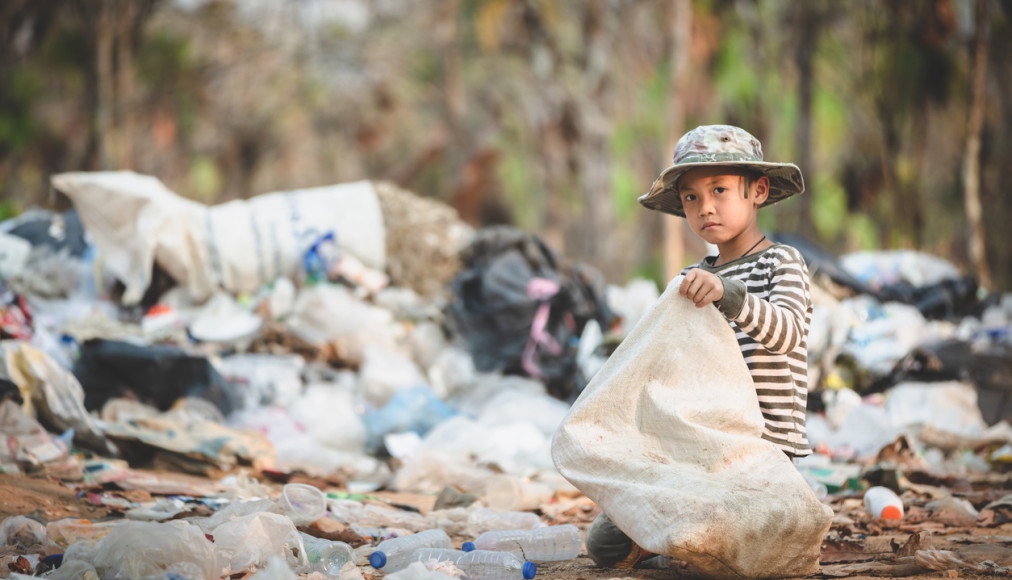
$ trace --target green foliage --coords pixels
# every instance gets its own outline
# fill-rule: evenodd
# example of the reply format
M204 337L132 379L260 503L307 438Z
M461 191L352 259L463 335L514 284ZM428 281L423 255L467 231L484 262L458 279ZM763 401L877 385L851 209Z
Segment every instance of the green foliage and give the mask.
M620 222L633 223L637 218L640 207L637 200L642 193L639 175L629 165L618 164L613 167L611 174L612 181L611 186L613 207L617 218Z
M849 218L846 203L846 193L844 189L839 183L825 175L819 175L807 195L811 195L810 202L811 219L820 238L826 241L836 240L847 229Z
M13 201L4 200L0 202L0 222L2 222L22 214L22 209L19 204ZM0 193L0 198L2 198L4 194Z
M153 85L170 85L181 82L188 84L194 81L198 73L197 60L187 39L169 31L160 30L153 32L145 37L139 48L135 63L138 79Z
M812 100L813 134L818 136L813 141L813 158L819 166L832 167L833 161L841 156L846 145L848 137L851 133L849 104L845 101L845 97L837 92L820 87L814 91Z
M188 179L191 197L209 203L220 194L222 185L222 175L213 159L205 156L198 156L192 160L189 170Z
M881 249L881 244L878 233L878 227L872 218L867 214L854 214L849 221L847 229L848 239L847 247L853 251L874 250Z
M13 67L9 73L3 88L7 98L0 100L5 106L0 109L0 150L8 149L16 153L24 152L40 134L39 125L36 118L29 113L31 104L43 90L44 81L39 72L26 67Z
M712 69L713 81L722 102L733 110L742 111L751 110L758 97L760 82L758 74L749 57L749 35L741 30L736 30L730 22L722 38L723 42L714 60Z
M506 153L501 163L497 165L498 174L503 186L505 196L509 201L518 227L532 231L536 231L540 227L542 203L535 203L536 196L545 194L531 174L525 154L521 151L506 149Z

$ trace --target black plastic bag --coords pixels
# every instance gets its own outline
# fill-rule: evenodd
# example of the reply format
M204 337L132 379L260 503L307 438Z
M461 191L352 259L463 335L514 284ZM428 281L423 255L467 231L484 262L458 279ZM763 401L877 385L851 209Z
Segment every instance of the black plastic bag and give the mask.
M105 339L92 339L81 344L80 357L73 367L73 373L81 384L85 394L85 407L89 410L99 410L110 398L131 396L162 411L168 410L180 397L201 397L215 404L223 414L227 415L237 408L237 396L229 391L230 386L207 359L190 355L173 346L150 346Z
M461 339L474 358L476 368L481 371L525 375L544 381L550 394L564 400L570 398L586 385L579 375L575 355L580 335L587 322L593 318L606 329L612 317L604 298L605 283L599 273L587 265L568 266L538 237L507 226L493 226L477 231L475 238L461 256L465 267L451 282L453 298L448 307L448 319L452 329Z

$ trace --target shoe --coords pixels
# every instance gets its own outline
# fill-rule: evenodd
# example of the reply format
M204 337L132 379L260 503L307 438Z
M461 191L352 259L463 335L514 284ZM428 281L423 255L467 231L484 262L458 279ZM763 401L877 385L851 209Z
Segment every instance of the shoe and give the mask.
M644 560L655 555L654 553L645 550L633 542L631 551L624 559L612 566L613 568L620 569L631 569Z

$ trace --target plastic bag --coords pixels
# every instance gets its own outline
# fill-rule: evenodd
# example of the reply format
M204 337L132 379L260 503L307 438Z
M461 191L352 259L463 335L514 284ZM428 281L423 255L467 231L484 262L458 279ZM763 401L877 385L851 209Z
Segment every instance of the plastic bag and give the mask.
M108 266L126 286L123 304L137 304L151 282L152 265L156 262L177 282L187 288L193 298L203 300L220 288L232 293L253 292L279 276L292 277L302 268L303 256L323 232L336 231L339 245L373 269L384 270L386 262L386 236L383 218L373 185L366 181L254 196L248 200L237 200L211 207L180 197L154 177L124 171L64 173L52 176L52 185L70 198Z
M92 544L88 540L72 544L64 554L65 566L72 560L82 560L93 565L100 578L136 578L161 577L167 573L175 573L182 578L215 578L220 575L219 562L215 547L204 535L199 527L180 521L162 523L131 521L123 521Z
M595 319L606 328L612 316L605 298L606 286L600 273L582 264L567 265L539 238L506 225L481 229L462 256L466 267L451 282L454 299L449 305L448 317L454 329L473 356L476 368L485 372L498 371L529 376L545 381L551 394L561 399L566 399L583 388L577 373L576 354L571 342L579 336L588 320Z
M299 569L308 565L302 540L292 520L283 515L267 512L259 512L233 519L218 526L213 530L214 543L221 555L225 571L224 576L245 572L267 565L273 556L279 556L293 569Z
M621 530L644 549L690 562L706 577L776 577L809 575L818 569L821 544L834 512L820 501L784 453L761 437L764 423L754 386L730 326L715 308L697 308L677 292L682 277L676 277L653 308L645 315L578 398L552 441L553 459L562 474L602 508Z

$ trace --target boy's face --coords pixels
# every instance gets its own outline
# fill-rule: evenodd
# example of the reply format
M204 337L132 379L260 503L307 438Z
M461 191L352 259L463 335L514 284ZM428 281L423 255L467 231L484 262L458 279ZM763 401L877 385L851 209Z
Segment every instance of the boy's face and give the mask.
M743 233L757 227L756 217L758 208L768 197L768 177L747 179L745 171L731 167L716 166L693 169L682 175L676 183L687 220L693 232L709 243L717 245L731 241Z

